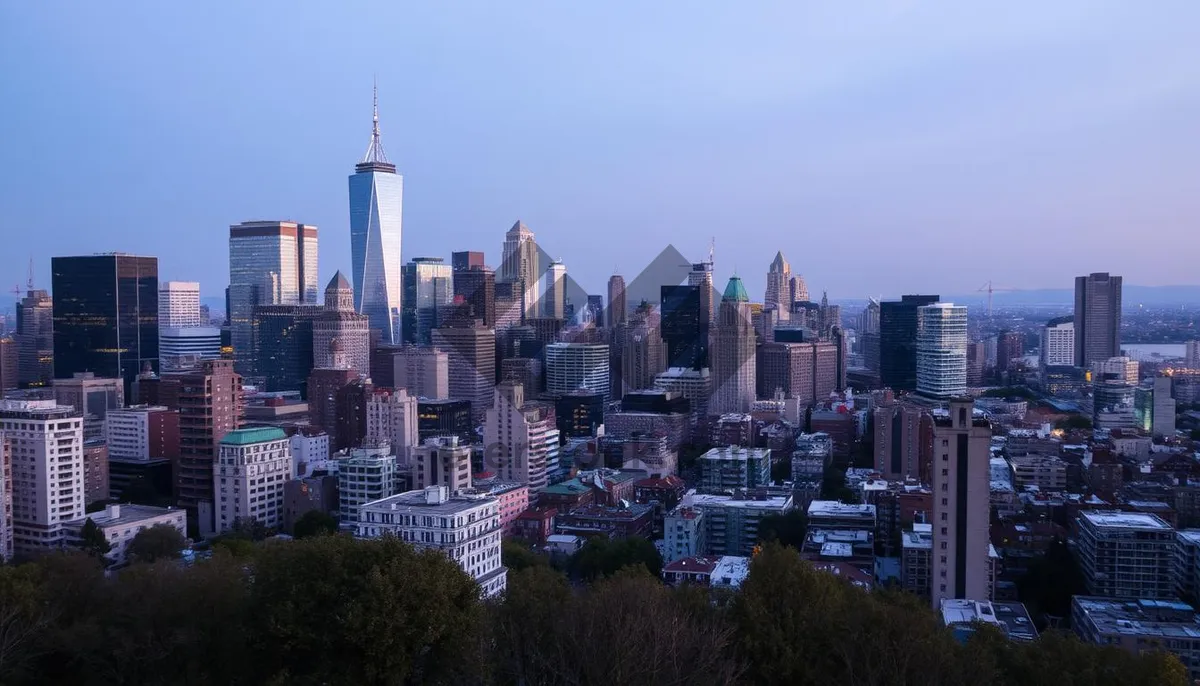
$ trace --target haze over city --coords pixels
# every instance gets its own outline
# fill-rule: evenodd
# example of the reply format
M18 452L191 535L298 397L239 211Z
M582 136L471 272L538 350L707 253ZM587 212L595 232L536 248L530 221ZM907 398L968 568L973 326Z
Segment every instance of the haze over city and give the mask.
M206 297L219 296L227 281L227 229L242 220L290 218L320 227L322 284L350 263L345 179L369 142L372 79L378 79L383 144L406 182L404 258L480 249L495 266L505 230L519 218L589 292L599 292L614 267L633 275L667 243L699 260L715 236L717 283L736 271L758 295L770 258L781 249L814 290L840 299L906 292L972 292L986 279L1012 288L1070 288L1072 275L1107 269L1140 286L1193 283L1196 240L1200 49L1193 38L1200 6L1185 2L1156 3L1154 11L1119 2L1018 3L992 7L894 2L866 8L798 3L656 4L475 3L294 6L280 3L217 7L10 4L0 12L0 93L2 129L0 276L23 283L29 256L47 287L50 256L118 250L160 257L161 278L198 280Z

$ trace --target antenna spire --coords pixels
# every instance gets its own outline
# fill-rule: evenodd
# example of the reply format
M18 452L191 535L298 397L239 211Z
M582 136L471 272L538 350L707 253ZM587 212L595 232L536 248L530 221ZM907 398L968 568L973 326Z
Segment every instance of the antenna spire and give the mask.
M378 97L377 80L373 79L373 103L372 132L370 144L360 164L367 165L386 165L390 167L390 171L394 171L394 166L388 159L382 146L378 112Z

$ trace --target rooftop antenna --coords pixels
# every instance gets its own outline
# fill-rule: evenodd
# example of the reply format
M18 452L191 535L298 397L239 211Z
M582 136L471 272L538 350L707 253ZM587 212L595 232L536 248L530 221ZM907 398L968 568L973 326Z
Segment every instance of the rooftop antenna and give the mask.
M27 286L28 290L34 290L34 260L31 254L29 261L28 267Z
M373 76L373 102L372 135L370 144L363 160L364 163L390 164L382 145L379 127L377 85L377 79Z
M715 236L710 238L709 255L709 259L708 261L711 266L714 262L715 244Z

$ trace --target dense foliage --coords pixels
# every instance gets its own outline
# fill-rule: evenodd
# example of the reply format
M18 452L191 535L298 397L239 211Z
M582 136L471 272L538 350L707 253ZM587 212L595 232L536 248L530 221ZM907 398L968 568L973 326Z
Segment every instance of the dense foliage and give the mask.
M342 536L318 536L302 540L258 542L241 559L219 546L211 560L184 567L177 560L138 565L107 577L96 560L83 553L54 555L26 565L0 567L0 684L27 684L569 684L811 684L922 685L1081 684L1181 685L1187 682L1181 663L1166 654L1132 655L1118 650L1086 645L1067 635L1049 634L1031 645L1014 644L983 628L962 646L914 598L888 593L868 594L805 564L794 550L770 543L756 557L742 592L712 600L702 588L668 589L637 564L596 578L589 586L573 585L550 565L533 562L510 573L508 594L494 602L479 601L475 584L441 553L416 551L397 540L360 541Z

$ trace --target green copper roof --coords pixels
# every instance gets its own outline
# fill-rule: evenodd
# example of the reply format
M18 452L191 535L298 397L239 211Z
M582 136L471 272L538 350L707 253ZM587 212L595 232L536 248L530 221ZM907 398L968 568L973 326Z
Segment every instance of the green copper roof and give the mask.
M749 302L748 294L741 279L737 275L730 278L723 295L723 299L742 302Z
M260 427L235 430L226 434L220 443L226 445L245 445L287 439L287 435L282 429L274 427Z

